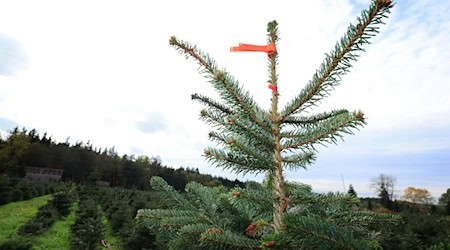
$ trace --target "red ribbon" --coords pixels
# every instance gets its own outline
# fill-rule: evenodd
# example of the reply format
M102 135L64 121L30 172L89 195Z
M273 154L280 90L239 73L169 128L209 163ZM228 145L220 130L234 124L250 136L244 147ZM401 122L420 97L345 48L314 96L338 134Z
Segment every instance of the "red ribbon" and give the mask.
M273 53L277 53L277 51L275 43L271 43L267 45L258 45L244 44L240 43L239 46L230 48L230 52L242 52L246 51L251 52L260 52Z
M244 44L240 43L239 46L235 47L230 47L230 52L265 52L269 54L269 56L273 53L277 53L276 45L275 43L271 43L267 45L258 45ZM268 86L269 90L270 88L275 94L278 91L277 86L270 84Z
M277 91L277 86L270 84L268 86L269 90L270 88L273 92L277 93L278 89Z

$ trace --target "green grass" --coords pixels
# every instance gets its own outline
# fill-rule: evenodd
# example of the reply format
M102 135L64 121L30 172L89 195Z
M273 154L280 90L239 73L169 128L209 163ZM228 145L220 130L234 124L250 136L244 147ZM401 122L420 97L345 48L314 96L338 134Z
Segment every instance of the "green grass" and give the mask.
M46 204L52 197L51 195L46 195L29 200L10 203L0 207L0 244L9 238L17 235L16 232L19 227L35 216L38 208ZM71 208L71 213L67 216L57 220L51 228L41 235L29 238L33 241L33 249L39 250L48 249L70 249L70 242L71 236L70 227L74 222L76 218L76 212L78 208L78 203L75 202ZM102 222L104 229L104 239L112 246L108 249L121 249L121 240L113 234L112 230L104 213L102 216ZM101 249L105 249L102 246Z
M38 208L46 204L46 202L52 198L51 194L43 196L24 201L17 202L13 202L2 206L0 206L0 243L4 241L8 238L15 235L18 228L29 220L34 217L37 212Z
M34 239L33 244L34 249L38 250L43 249L70 249L70 236L71 238L70 226L74 223L76 216L76 212L78 208L78 203L74 202L71 208L71 212L67 217L63 217L59 220L46 232L39 236Z
M107 219L105 215L103 213L102 218L102 222L104 230L104 239L112 246L108 249L113 249L118 250L116 249L121 249L120 244L121 246L121 242L119 238L120 237L115 236L112 231L111 227L109 224Z
M76 216L76 212L78 209L78 203L74 203L71 208L71 213L66 217L59 220L52 226L50 230L41 235L34 238L33 241L33 249L37 250L58 249L70 249L71 239L71 235L70 226L75 222ZM119 238L113 235L110 225L109 225L106 217L102 214L102 222L104 230L104 239L111 245L110 249L116 250L121 249L120 246L121 243ZM101 246L100 241L97 245ZM104 247L100 247L100 249L105 249Z

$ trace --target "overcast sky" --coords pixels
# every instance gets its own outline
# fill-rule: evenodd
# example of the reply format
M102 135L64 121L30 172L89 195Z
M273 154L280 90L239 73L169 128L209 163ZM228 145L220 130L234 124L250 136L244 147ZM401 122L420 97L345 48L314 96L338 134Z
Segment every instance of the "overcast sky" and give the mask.
M119 154L160 156L164 164L175 167L198 167L201 172L233 178L237 176L207 164L201 156L204 147L210 144L207 138L209 128L197 118L201 106L189 100L192 93L216 96L206 80L198 74L196 65L170 47L169 38L173 35L197 45L236 77L264 108L269 108L270 91L267 87L266 56L261 53L229 53L229 47L241 43L264 44L266 40L266 23L275 19L279 24L281 39L277 47L279 54L279 88L282 106L295 96L308 81L337 40L360 12L370 4L369 0L264 1L110 1L6 1L0 0L0 131L6 132L16 126L37 129L41 134L46 132L59 142L70 136L71 141L89 141L97 147L115 147ZM436 197L450 187L450 1L433 0L399 1L380 33L352 69L332 95L322 101L322 107L311 112L342 108L363 110L369 125L336 146L320 149L317 162L305 171L287 172L286 179L311 184L315 191L345 191L350 183L361 196L375 195L369 189L370 179L382 173L397 177L398 196L408 186L428 189ZM263 176L245 175L237 178L261 180Z

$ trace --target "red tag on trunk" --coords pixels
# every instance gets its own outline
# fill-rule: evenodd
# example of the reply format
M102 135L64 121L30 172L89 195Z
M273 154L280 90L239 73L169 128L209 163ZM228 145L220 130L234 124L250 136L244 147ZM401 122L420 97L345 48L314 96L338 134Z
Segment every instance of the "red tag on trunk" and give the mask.
M269 90L270 89L274 92L276 93L277 91L277 86L270 84L268 86Z

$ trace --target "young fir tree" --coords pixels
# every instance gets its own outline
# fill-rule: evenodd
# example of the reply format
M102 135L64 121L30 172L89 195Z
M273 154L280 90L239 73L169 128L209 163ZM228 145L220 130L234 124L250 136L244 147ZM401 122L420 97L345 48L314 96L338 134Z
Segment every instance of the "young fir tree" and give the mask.
M360 111L335 110L308 116L311 108L317 105L322 98L327 97L332 89L339 84L342 75L347 73L364 45L369 43L369 39L377 34L379 27L393 5L390 0L374 0L368 9L363 11L357 20L357 25L351 24L346 32L326 58L311 80L296 97L282 109L278 108L278 85L276 44L279 40L277 23L273 21L268 24L268 46L241 45L232 49L236 51L267 51L269 64L269 87L272 91L271 110L263 110L230 74L217 66L214 60L195 46L174 37L170 38L170 44L182 54L198 63L201 71L220 95L223 101L217 101L203 95L195 94L191 97L207 107L201 111L201 118L216 129L208 135L223 148L205 148L204 155L207 160L218 166L239 173L265 173L267 178L261 187L253 183L244 189L236 188L228 192L218 188L209 188L193 182L188 184L184 195L178 193L160 177L151 178L152 187L165 193L168 200L174 202L166 209L143 209L138 211L137 218L150 227L161 231L160 238L165 238L169 249L367 249L377 245L375 229L381 225L385 226L394 220L393 216L356 210L354 204L359 201L356 197L345 194L314 194L308 186L285 181L283 170L305 168L315 160L315 144L335 143L340 138L365 124L364 114Z
M347 192L348 194L353 196L356 197L357 197L357 194L352 184L351 185L350 183L349 188Z

